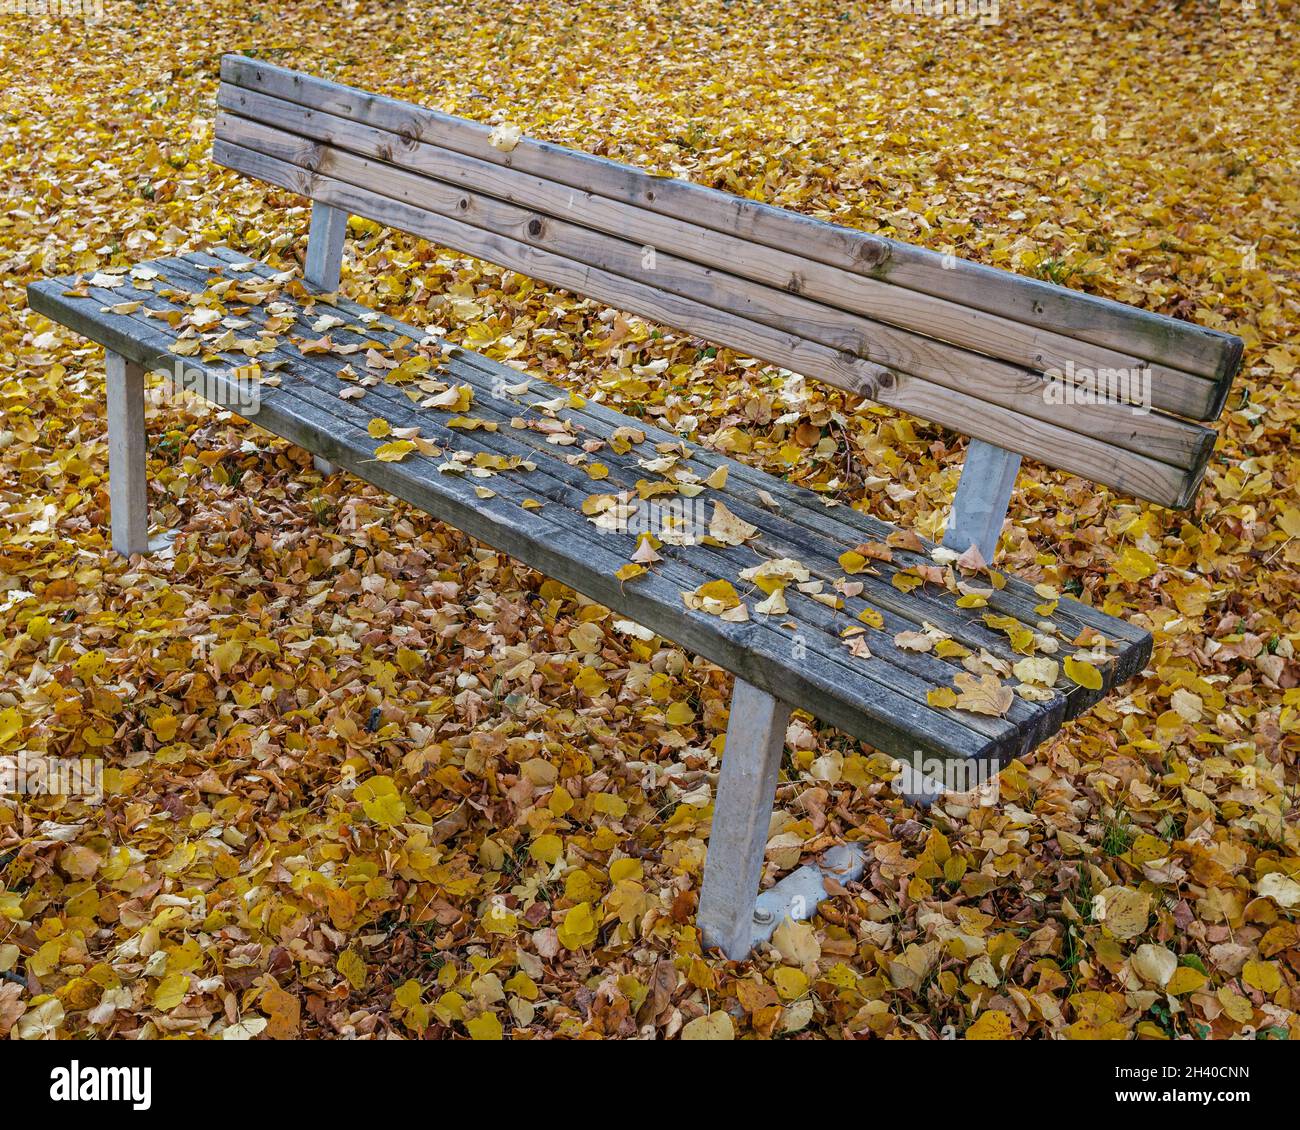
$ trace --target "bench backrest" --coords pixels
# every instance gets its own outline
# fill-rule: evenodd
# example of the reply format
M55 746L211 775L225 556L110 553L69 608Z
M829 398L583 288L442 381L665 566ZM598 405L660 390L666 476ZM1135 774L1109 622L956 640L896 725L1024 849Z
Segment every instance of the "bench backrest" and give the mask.
M1215 431L1191 421L1217 418L1240 360L1240 339L1196 325L879 237L533 139L493 144L491 127L240 56L223 57L214 158L218 163L319 201L684 331L1141 498L1176 508L1191 503L1214 444Z

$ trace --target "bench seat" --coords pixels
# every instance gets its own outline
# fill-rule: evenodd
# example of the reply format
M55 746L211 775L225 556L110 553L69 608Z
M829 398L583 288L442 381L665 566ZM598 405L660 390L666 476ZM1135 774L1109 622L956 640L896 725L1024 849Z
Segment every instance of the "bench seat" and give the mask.
M262 373L254 422L424 510L886 753L900 757L976 758L999 765L1028 751L1144 667L1151 652L1148 632L1065 596L1056 604L1022 581L960 570L913 535L643 422L581 398L463 348L443 352L423 331L333 296L318 296L295 279L223 248L137 265L110 289L81 278L46 279L29 287L31 307L147 370L198 370L218 388L251 359L243 352L211 352L228 325L213 320L199 329L200 355L181 357L173 350L199 300L235 323L234 336L275 346L254 358ZM1064 676L1037 702L1016 693L1004 717L930 705L930 693L973 671L999 670L1004 688L1018 684L1009 669L1032 653L1061 662L1079 649L1101 673L1101 687L1089 690ZM673 500L708 522L717 502L756 532L739 544L662 544L647 573L619 580L639 544L635 510L627 530L598 527L590 511L603 505L606 525L620 512ZM783 591L788 610L767 615L756 608L768 595L739 574L776 558L798 561L821 594L800 591L798 570ZM381 462L368 426L378 417L396 429L413 428L438 451ZM719 579L731 582L749 617L742 621L687 607L683 596ZM472 402L458 409L418 406L444 385L471 388ZM434 361L428 371L393 384L386 366L420 356ZM957 607L959 581L986 596L982 607ZM867 543L866 559L847 575L840 557ZM325 337L341 352L302 352L297 346ZM357 400L340 395L377 377ZM723 466L728 472L720 488L704 485ZM912 650L927 631L937 650Z

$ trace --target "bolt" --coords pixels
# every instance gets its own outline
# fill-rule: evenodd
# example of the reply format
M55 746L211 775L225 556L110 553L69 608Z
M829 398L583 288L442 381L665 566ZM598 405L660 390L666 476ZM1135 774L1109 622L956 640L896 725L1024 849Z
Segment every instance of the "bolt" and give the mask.
M771 923L774 919L774 915L772 911L758 907L757 906L754 911L753 918L754 922L761 925L765 925Z

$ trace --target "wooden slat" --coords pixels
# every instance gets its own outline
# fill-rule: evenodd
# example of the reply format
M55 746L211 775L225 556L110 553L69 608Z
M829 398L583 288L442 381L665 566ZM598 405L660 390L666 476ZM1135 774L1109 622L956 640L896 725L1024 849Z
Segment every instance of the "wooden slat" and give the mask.
M811 629L825 631L832 639L868 605L885 615L884 633L868 632L872 652L926 680L925 689L945 682L959 667L954 663L947 668L935 657L898 651L893 635L930 622L973 650L985 649L1012 665L1023 656L1014 652L1003 635L984 626L979 611L957 609L949 593L933 593L927 585L906 596L893 586L893 578L905 565L930 564L930 557L897 551L901 563L876 562L881 576L863 575L864 595L845 598L845 612L840 616L802 594L790 593L792 616ZM691 456L691 468L702 478L725 464L730 485L753 482L779 492L791 501L790 515L777 515L760 506L750 490L729 488L717 493L738 516L760 528L760 537L752 543L761 558L792 557L805 561L813 574L832 585L843 573L836 560L845 547L863 540L884 541L895 529L843 507L827 511L811 492L796 489L733 460L701 451ZM1106 674L1106 687L1123 681L1141 669L1150 653L1150 634L1068 599L1053 617L1068 640L1086 625L1117 643L1116 660ZM515 371L465 349L455 352L447 379L468 383L477 391L475 414L495 419L504 433L522 400L502 399L498 388L517 379ZM538 433L510 429L515 444L527 445L547 476L568 485L547 496L577 511L592 487L583 470L555 460L555 449ZM169 277L198 292L211 283L202 266L225 269L244 259L220 247L213 254L193 253L185 260L163 260L157 264ZM1043 603L1030 587L1012 577L989 595L991 608L1033 626L1044 618L1034 607ZM600 439L630 421L612 411L590 403L561 410L561 416ZM605 449L598 457L611 472L599 485L601 491L631 490L643 475L635 451L624 457ZM331 334L343 344L389 343L420 336L418 328L392 322L386 331L367 324L363 333L337 327ZM734 555L702 545L686 549L664 548L665 555L684 554L710 578L737 571ZM428 413L415 413L401 392L380 386L366 395L385 402L388 419L398 415L404 425L430 424ZM1066 689L1064 718L1075 717L1102 695L1074 685ZM326 355L294 359L297 373L312 368L327 373L326 386L332 390L339 361ZM635 425L647 433L647 444L679 444L681 439L639 421ZM870 524L861 531L845 526L834 515L856 515ZM1052 732L1061 724L1054 707L1036 725ZM560 393L557 389L538 381L534 396L547 401ZM309 337L314 313L300 311L298 331ZM1015 703L1010 719L1023 723L1034 714ZM341 301L336 307L362 317L366 309ZM263 265L253 263L252 272L265 278L274 273ZM536 478L528 476L529 488L536 489ZM257 310L247 315L260 322ZM837 642L831 653L841 656Z
M845 667L813 652L792 670L789 664L789 638L763 622L732 624L682 608L677 591L679 580L656 573L623 586L611 574L627 557L588 537L576 553L568 547L590 527L579 515L566 533L557 516L524 511L507 495L500 475L492 483L499 496L483 501L460 476L438 474L435 464L413 457L397 465L373 460L374 441L365 430L368 414L358 406L286 379L285 388L265 389L257 423L506 552L687 647L772 693L779 687L820 717L885 751L905 755L917 749L939 756L978 757L1003 760L1026 745L1024 732L1016 727L994 726L1005 737L989 737L989 719L959 720L882 687L866 669L854 681ZM101 310L103 300L121 301L120 291L105 291L90 301L63 297L64 281L30 287L31 306L147 367L169 367L175 357L166 350L173 336L136 315L114 315ZM228 376L226 366L204 367L219 385ZM455 436L457 445L473 446L472 437Z
M514 382L515 371L493 364L496 371L469 376L457 356L445 380L465 379L477 390L474 414L497 425L497 431L451 432L437 413L417 412L401 391L381 383L367 392L365 405L336 404L337 372L345 360L331 355L302 356L283 346L262 359L282 358L296 380L287 386L297 395L306 395L302 379L316 387L329 411L355 417L355 425L364 428L377 412L396 427L414 426L449 447L531 458L539 467L521 478L520 491L561 505L577 516L594 485L581 468L570 466L539 433L511 428L511 419L525 404L495 392L503 380ZM973 649L986 648L1012 664L1018 659L1001 635L976 622L973 614L922 594L905 597L890 585L867 575L866 602L848 597L846 613L839 615L803 594L790 592L791 614L780 619L797 621L809 647L833 666L843 666L849 683L862 676L841 645L839 634L864 603L885 611L884 631L868 630L873 654L883 661L870 667L870 676L921 705L934 685L947 685L961 669L955 662L899 649L892 638L900 631L917 631L925 621L936 624ZM835 559L845 545L796 534L797 541L773 541L770 530L786 524L721 490L717 495L743 517L762 525L762 537L740 550L722 550L708 546L662 547L665 560L655 571L687 590L770 557L799 556L814 574L832 584L842 573ZM967 715L964 724L990 736L1008 738L1007 722L1017 729L1023 748L1030 748L1059 728L1080 688L1072 688L1051 703L1014 702L1005 722ZM202 264L227 267L235 258L224 252L219 260L198 252L182 260L159 260L154 265L185 297L202 292L214 279ZM619 454L608 449L600 454L612 473L598 484L600 491L634 490L636 480L646 476L635 460L646 452ZM584 519L562 537L578 553L577 543L596 535L603 547L614 543L626 557L636 548L636 537L605 532L595 535ZM393 334L355 333L337 327L331 332L340 343L381 344L420 332L399 324ZM150 309L176 309L166 289L142 300ZM601 439L630 420L616 415L587 434ZM560 390L540 384L533 395L545 400L560 394ZM299 329L306 336L315 315L299 311ZM245 315L260 325L263 319L255 307ZM92 290L92 296L110 299L109 292ZM147 326L146 314L133 315Z
M491 147L486 126L237 55L222 58L221 75L223 81L384 129L411 140L427 142L670 216L689 217L696 223L785 251L810 256L832 265L1067 336L1073 337L1213 380L1220 385L1219 407L1240 361L1241 341L1235 337L1090 295L961 260L951 263L935 252L834 225L680 180L653 176L624 165L526 137L508 154ZM1219 406L1203 418L1217 417Z
M490 232L499 233L609 273L678 295L973 397L1195 473L1206 463L1216 435L1212 430L1158 413L1140 412L1123 403L1071 403L1069 385L957 347L817 303L801 296L659 252L648 263L641 245L437 180L386 165L223 112L218 117L217 136L224 141Z
M552 253L497 233L481 229L220 140L214 144L214 158L223 164L282 187L477 256L541 280L620 307L900 409L1128 493L1166 506L1181 507L1189 503L1204 468L1189 472L972 397L864 362L819 344Z
M724 269L728 274L963 347L1034 371L1090 369L1133 370L1149 367L1150 406L1197 419L1212 411L1219 390L1214 382L1119 352L885 282L735 236L483 160L242 88L222 85L217 104L239 116L282 131L494 197L704 265ZM300 164L289 140L286 153L246 139L238 124L219 114L215 136ZM678 269L669 261L655 268L665 278L672 278ZM316 170L350 179L321 164ZM378 185L353 181L370 189Z
M895 644L895 634L932 623L974 651L986 649L1012 665L1022 657L1011 650L1004 636L985 627L973 613L957 609L952 597L900 593L886 579L864 575L865 594L847 598L841 614L794 590L787 593L791 611L780 623L795 622L807 645L833 665L845 666L849 681L859 676L839 637L845 626L863 627L853 618L867 605L883 614L883 630L869 629L866 634L874 656L883 662L872 666L872 676L921 705L933 686L946 685L963 669L953 661L902 650ZM522 483L525 492L578 513L594 485L583 470L557 458L557 450L536 432L511 428L511 420L526 404L493 391L516 378L514 371L488 361L489 369L472 373L465 364L472 355L458 353L444 379L470 384L476 391L474 415L497 424L498 432L441 433L438 415L415 411L401 391L380 385L367 392L365 405L355 409L362 426L378 411L395 426L421 426L425 434L458 448L529 457L539 465ZM724 550L704 545L660 548L665 560L654 568L688 591L721 576L738 583L738 570L775 557L796 557L829 586L843 576L836 558L848 546L796 527L724 489L715 494L739 516L759 527L761 535L742 549ZM1015 725L1026 750L1047 737L1079 709L1084 688L1070 687L1048 704L1014 701L1006 720ZM635 461L649 452L619 453L606 449L599 454L610 474L595 486L599 492L635 491L635 483L647 474ZM337 389L338 357L292 357L295 372L332 395ZM393 340L419 331L398 325L395 332L355 334L337 327L331 334L342 344ZM211 281L183 264L160 262L169 279L178 275L197 291ZM589 438L603 438L631 421L616 414L583 432ZM602 543L616 542L627 557L637 548L634 536L603 533ZM546 401L560 394L560 390L540 384L530 395ZM309 332L311 315L301 314L299 329ZM975 718L966 723L984 732L988 722ZM683 564L694 572L675 572ZM989 736L1003 732L995 725Z
M724 465L728 471L728 483L743 483L753 488L743 496L729 489L726 502L745 511L746 500L761 488L784 505L779 513L788 519L781 532L790 544L826 538L845 546L863 541L884 542L896 528L854 507L828 504L831 500L701 446L690 455L690 468L703 479ZM1140 670L1150 652L1151 636L1145 629L1103 613L1073 598L1064 597L1052 618L1070 638L1087 628L1122 643L1121 657L1134 656L1138 664L1126 670L1124 679ZM487 396L503 379L512 384L517 378L514 370L468 349L456 349L453 359L454 379L468 383ZM1006 585L989 596L990 608L1032 624L1043 618L1034 608L1043 602L1030 586L1012 576L1005 577ZM584 426L589 420L593 431L605 434L628 422L625 416L592 400L563 410L562 415ZM419 337L421 330L389 318L365 325L365 335L336 331L343 342L374 338L389 343L401 337ZM887 583L901 569L932 563L931 545L921 538L922 551L894 550L895 562L874 562ZM193 252L185 262L225 268L250 262L246 257L219 246L210 253ZM639 418L634 425L646 433L648 443L681 443L681 438ZM374 312L341 296L334 296L333 307L359 321ZM935 615L927 605L925 588L912 597L922 603L912 616ZM276 273L264 264L253 262L249 270L265 279ZM305 336L311 328L311 315L302 312L298 326ZM828 556L837 556L839 549L827 549ZM976 643L997 650L984 639ZM770 527L776 515L764 523Z

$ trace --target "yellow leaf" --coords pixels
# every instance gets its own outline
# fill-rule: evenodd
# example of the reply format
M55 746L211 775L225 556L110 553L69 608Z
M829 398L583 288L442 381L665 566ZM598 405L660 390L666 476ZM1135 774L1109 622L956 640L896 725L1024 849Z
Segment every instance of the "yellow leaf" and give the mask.
M573 685L579 690L590 697L596 697L608 690L608 684L595 669L589 666L583 666L578 675L574 678Z
M1007 1013L996 1009L988 1009L982 1013L971 1026L966 1029L963 1037L967 1040L1010 1040L1012 1036L1011 1019Z
M695 713L687 703L677 701L671 704L665 713L666 719L671 726L681 726L690 724L695 719Z
M1251 1002L1231 988L1224 986L1217 991L1216 995L1225 1012L1235 1021L1240 1024L1250 1023L1254 1017L1254 1007Z
M367 816L378 825L391 827L400 824L405 817L406 813L404 802L399 796L391 795L384 795L364 803L363 808Z
M1064 667L1066 675L1077 684L1091 690L1100 690L1103 685L1103 679L1099 670L1087 661L1077 659L1072 656L1067 656L1064 661Z
M400 440L384 444L377 448L374 454L377 460L385 462L397 462L402 460L412 451L416 450L416 444L408 440Z
M533 840L529 848L529 854L534 860L550 865L554 865L560 857L563 849L563 843L559 836L552 834L544 834Z
M801 969L788 966L782 966L773 971L772 978L779 994L783 1000L789 1001L794 1000L804 995L808 988L809 980L807 974Z
M626 800L614 793L606 792L597 792L590 797L593 810L601 814L611 816L616 819L620 819L626 814L628 806Z
M499 1041L504 1040L503 1027L500 1021L493 1013L485 1012L466 1022L466 1027L472 1039L476 1041Z
M589 902L582 902L570 909L566 914L564 921L557 931L558 938L567 949L576 950L592 943L599 934L599 925Z
M1159 566L1155 558L1133 546L1127 546L1115 565L1115 572L1126 580L1133 582L1141 581L1155 573Z
M910 592L924 583L924 578L914 572L906 571L899 571L891 579L892 586L904 592Z
M870 607L866 607L858 614L857 619L864 624L872 628L879 630L883 630L884 626L884 618L882 613L875 609Z
M473 388L468 385L462 384L453 386L444 392L433 396L421 402L421 407L433 408L460 413L468 411L473 403Z
M150 727L161 741L169 742L175 737L179 723L178 719L169 712L156 714L150 721Z
M764 615L786 615L789 610L784 595L784 588L776 587L767 598L755 605L755 611Z
M1242 971L1242 979L1245 984L1269 995L1276 993L1282 987L1282 980L1281 975L1276 964L1272 962L1256 960L1245 961Z
M1290 878L1278 871L1272 871L1262 876L1257 883L1259 895L1269 898L1279 906L1289 910L1300 906L1300 882Z
M183 973L174 973L163 978L155 988L152 998L153 1005L160 1010L167 1011L179 1005L184 999L188 992L190 981L189 977Z
M23 729L23 721L21 713L14 707L6 707L0 714L0 744L5 743Z
M927 702L930 706L938 708L954 708L957 704L959 698L953 689L945 687L939 687L927 692Z
M1164 987L1166 992L1174 996L1178 996L1198 990L1206 984L1208 978L1198 970L1190 966L1180 966L1175 972Z
M964 672L955 676L954 681L960 692L956 704L956 709L992 716L1004 716L1014 702L1014 693L1000 682L996 675L986 674L979 676Z
M369 435L373 438L382 438L390 434L391 426L387 420L380 418L372 418L369 423L367 428Z
M709 535L726 545L740 545L747 539L755 536L759 532L757 527L741 519L728 510L722 502L715 500L713 513L709 525Z
M368 818L382 826L394 826L402 822L406 815L405 805L391 777L379 775L368 779L358 786L353 794L361 804Z
M1059 674L1059 666L1056 661L1045 657L1027 657L1014 664L1013 673L1021 682L1050 687L1054 685Z
M707 1040L711 1041L734 1040L735 1034L733 1022L729 1014L719 1010L696 1018L683 1026L680 1033L680 1040Z
M355 992L364 988L367 977L365 962L355 950L350 948L341 952L336 960L336 969L344 978Z
M646 574L648 570L642 565L634 563L628 563L619 568L614 574L619 581L624 582Z
M1117 939L1126 940L1137 936L1145 931L1149 917L1150 897L1148 893L1125 887L1109 887L1094 897L1093 914Z
M394 1004L402 1009L412 1009L421 1003L422 989L419 981L412 978L403 983L394 993Z
M237 664L243 653L243 645L240 641L231 640L214 647L210 653L210 657L219 674L225 675Z
M491 432L496 431L499 425L494 421L488 421L475 417L457 415L448 420L445 425L449 428L470 431L481 429Z
M88 681L102 669L105 663L104 654L97 650L91 650L79 656L72 665L76 675L84 681Z

